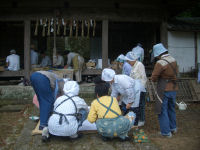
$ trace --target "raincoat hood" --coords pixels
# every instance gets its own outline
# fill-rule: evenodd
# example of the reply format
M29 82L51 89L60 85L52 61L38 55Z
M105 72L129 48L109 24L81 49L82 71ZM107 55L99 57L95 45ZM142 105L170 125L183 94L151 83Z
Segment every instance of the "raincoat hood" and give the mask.
M77 82L75 81L69 81L65 82L63 90L66 95L69 95L74 96L79 94L79 86Z

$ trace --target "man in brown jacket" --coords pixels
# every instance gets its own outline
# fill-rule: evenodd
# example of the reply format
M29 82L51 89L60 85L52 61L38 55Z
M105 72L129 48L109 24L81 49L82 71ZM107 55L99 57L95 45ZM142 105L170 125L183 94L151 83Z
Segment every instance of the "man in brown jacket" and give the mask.
M158 115L159 123L160 125L161 135L169 137L171 137L173 133L177 132L176 123L175 103L176 97L176 92L178 88L177 84L176 84L178 68L177 67L176 61L169 53L168 55L168 50L160 43L153 46L153 53L155 58L159 59L156 63L153 70L151 78L152 81L155 82L157 81L157 92L162 101L160 101L156 100L156 112Z

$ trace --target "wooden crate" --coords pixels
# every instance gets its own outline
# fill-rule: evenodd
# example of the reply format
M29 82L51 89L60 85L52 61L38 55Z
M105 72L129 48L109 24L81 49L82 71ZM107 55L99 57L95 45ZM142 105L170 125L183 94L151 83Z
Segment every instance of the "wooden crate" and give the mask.
M73 71L75 70L71 69L57 69L52 71L59 76L61 78L69 78L73 80Z

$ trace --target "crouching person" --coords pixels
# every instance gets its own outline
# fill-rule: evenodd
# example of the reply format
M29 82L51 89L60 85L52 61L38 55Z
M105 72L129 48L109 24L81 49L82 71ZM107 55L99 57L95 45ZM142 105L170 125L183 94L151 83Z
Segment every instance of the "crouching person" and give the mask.
M57 98L54 104L53 112L49 119L48 124L48 129L50 134L57 136L61 136L65 137L67 136L74 139L74 138L78 138L78 136L79 136L77 132L79 127L81 126L83 122L87 117L88 111L88 107L84 100L82 98L78 97L79 91L79 86L76 81L69 81L64 84L63 92L64 90L64 95ZM48 138L48 134L45 135L45 132L43 135Z
M95 85L95 93L97 97L98 98L94 100L91 105L90 111L88 115L88 121L92 123L96 122L97 129L99 134L101 135L103 140L105 141L109 139L111 139L115 137L118 137L123 141L129 140L128 133L131 128L132 124L128 119L123 116L121 116L121 111L119 107L117 99L114 97L108 96L109 86L109 84L105 82L100 79L96 78Z

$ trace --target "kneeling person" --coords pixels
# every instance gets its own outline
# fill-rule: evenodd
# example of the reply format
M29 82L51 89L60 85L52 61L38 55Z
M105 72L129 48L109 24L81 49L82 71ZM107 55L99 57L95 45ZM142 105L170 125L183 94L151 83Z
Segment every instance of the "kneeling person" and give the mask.
M64 84L64 86L63 90L65 95L61 96L57 98L54 104L53 114L51 115L49 119L48 124L49 133L53 135L60 136L68 136L71 138L77 138L78 136L77 132L79 127L81 126L83 122L87 117L88 111L88 107L84 100L82 98L78 97L79 91L79 86L76 81L69 81Z
M123 141L129 139L128 136L128 132L131 128L132 124L129 120L123 116L121 116L121 111L119 107L117 99L108 95L109 88L109 84L105 82L100 79L97 80L95 84L95 94L97 95L97 99L94 100L91 105L90 111L88 115L88 121L92 123L96 122L97 129L99 134L102 135L103 140L107 140L109 138L118 137Z

